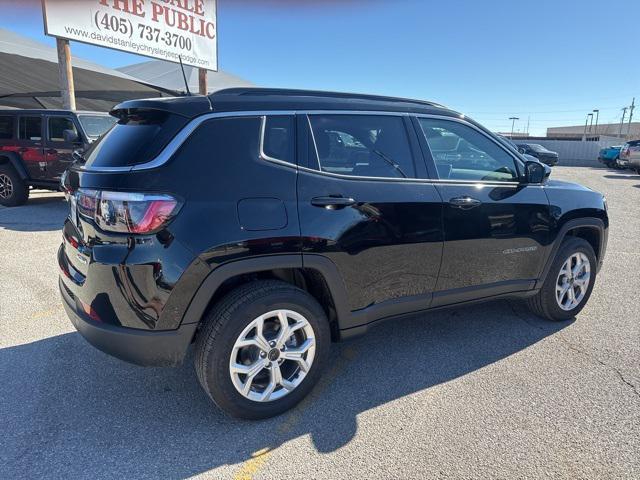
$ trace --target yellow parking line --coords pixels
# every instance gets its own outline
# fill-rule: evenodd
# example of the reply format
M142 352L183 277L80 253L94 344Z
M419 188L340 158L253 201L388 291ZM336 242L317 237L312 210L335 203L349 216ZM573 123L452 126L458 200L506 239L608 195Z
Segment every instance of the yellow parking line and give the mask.
M62 306L57 306L57 307L46 310L40 311L32 315L33 320L42 318L50 316L56 314L62 310Z
M319 398L324 391L345 367L353 360L357 357L358 351L351 346L347 346L343 350L339 359L325 374L321 383L295 409L286 414L284 420L277 429L278 435L284 435L291 431L302 419L302 414L306 405L313 402ZM253 453L249 459L243 463L241 467L235 475L233 480L252 480L254 475L258 473L264 466L273 450L271 447L266 447Z
M234 476L234 480L252 480L253 476L261 469L269 457L271 450L268 448L264 448L257 451L252 454L252 458L243 463L241 468Z

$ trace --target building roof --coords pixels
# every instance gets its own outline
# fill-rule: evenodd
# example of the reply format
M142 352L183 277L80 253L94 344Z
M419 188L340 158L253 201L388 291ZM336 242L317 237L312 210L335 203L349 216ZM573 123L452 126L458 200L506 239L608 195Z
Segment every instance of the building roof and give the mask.
M153 85L179 92L186 93L184 80L181 69L179 64L158 60L152 60L117 68L118 71L149 85ZM232 87L250 87L255 85L239 77L224 71L207 71L207 84L209 93ZM199 90L198 75L198 69L190 66L184 66L185 75L191 92L196 94Z
M7 107L32 108L61 108L59 77L57 59L57 52L55 48L4 29L0 30L0 105ZM79 109L107 111L115 104L128 99L155 97L177 93L163 88L151 87L124 73L104 67L73 56L72 61L77 105Z
M640 136L640 122L632 122L630 125L627 119L620 129L620 122L612 123L604 123L592 126L587 125L587 136L602 135L619 137L621 131L622 137L626 136L628 131L630 136ZM585 124L580 125L553 127L547 128L547 137L581 137L585 131Z

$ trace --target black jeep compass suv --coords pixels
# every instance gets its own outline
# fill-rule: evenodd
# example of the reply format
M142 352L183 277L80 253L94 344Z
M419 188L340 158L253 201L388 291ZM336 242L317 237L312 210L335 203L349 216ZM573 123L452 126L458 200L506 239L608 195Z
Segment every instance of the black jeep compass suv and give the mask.
M609 225L604 196L579 185L548 180L550 168L536 161L528 161L477 123L440 105L421 101L364 95L268 89L230 89L206 96L124 102L111 111L118 123L86 152L84 162L73 165L63 183L71 206L58 256L61 271L60 288L66 310L77 330L94 346L114 356L140 365L175 365L182 361L191 343L195 349L195 366L200 383L217 405L233 416L262 419L288 410L308 394L326 366L331 342L361 334L381 319L396 321L403 314L501 297L524 297L538 315L557 322L574 317L588 301L605 252Z

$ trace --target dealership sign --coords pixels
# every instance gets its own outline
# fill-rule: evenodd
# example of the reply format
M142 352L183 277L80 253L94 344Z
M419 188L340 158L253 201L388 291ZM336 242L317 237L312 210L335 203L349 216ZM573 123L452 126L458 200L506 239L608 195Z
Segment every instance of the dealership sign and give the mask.
M53 36L97 45L178 63L180 57L184 64L210 70L217 70L217 23L216 0L42 0L46 34Z

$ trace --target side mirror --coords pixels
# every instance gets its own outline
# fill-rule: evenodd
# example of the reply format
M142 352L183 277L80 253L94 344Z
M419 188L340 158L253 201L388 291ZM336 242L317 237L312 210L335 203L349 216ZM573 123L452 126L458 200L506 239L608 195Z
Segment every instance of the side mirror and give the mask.
M551 168L546 165L536 161L527 161L525 164L525 178L528 183L539 184L543 183L547 180L551 173Z
M79 138L77 133L73 130L69 129L65 129L64 131L63 129L63 137L65 142L68 143L74 143L78 142Z

